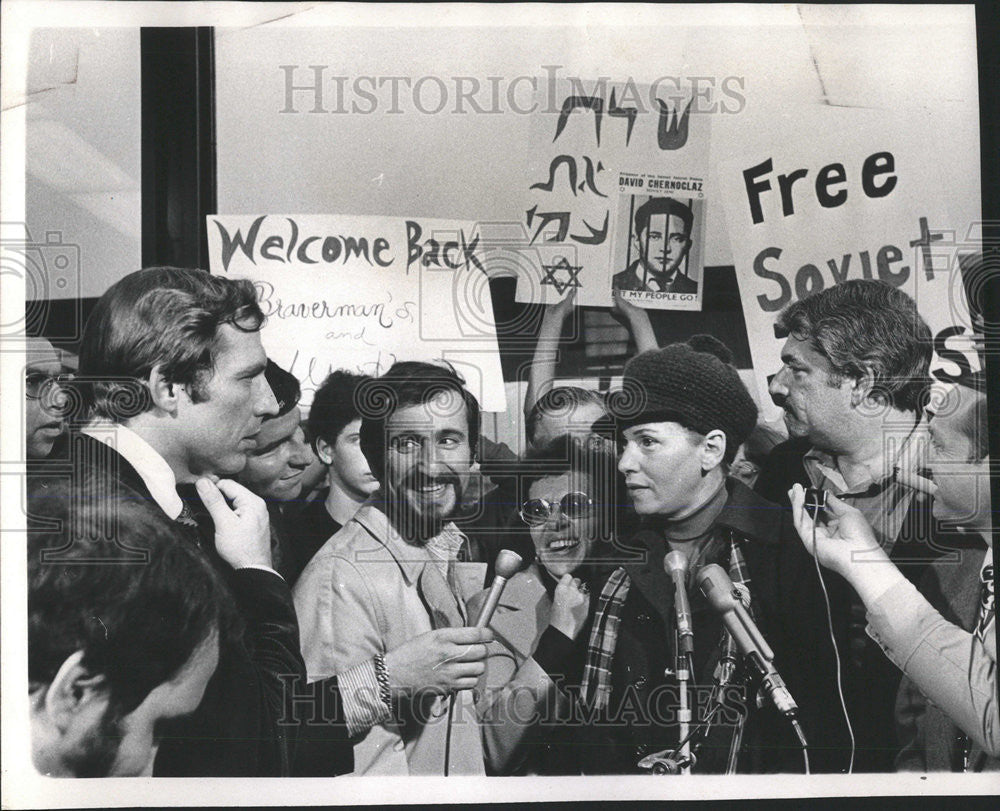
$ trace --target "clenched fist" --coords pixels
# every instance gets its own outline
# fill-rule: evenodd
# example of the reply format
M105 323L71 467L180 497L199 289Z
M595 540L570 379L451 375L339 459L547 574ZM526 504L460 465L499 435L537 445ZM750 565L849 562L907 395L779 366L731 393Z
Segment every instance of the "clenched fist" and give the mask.
M590 602L589 591L586 585L578 578L574 578L568 573L563 575L556 586L553 601L552 611L549 624L569 638L574 640L585 625L589 612Z
M457 690L472 689L485 670L487 644L495 639L492 630L472 627L439 628L420 635L385 654L384 659L391 689L395 698L422 692L429 692L443 695Z

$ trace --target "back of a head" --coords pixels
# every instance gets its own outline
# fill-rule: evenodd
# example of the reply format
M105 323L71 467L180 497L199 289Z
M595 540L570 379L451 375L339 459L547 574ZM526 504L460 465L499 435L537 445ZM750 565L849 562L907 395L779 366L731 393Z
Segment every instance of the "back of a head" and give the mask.
M872 398L905 411L918 411L922 408L928 385L928 372L933 350L933 340L928 326L918 312L914 300L899 289L875 280L850 280L790 304L780 315L774 331L780 339L790 335L799 340L809 342L815 350L827 358L835 375L861 379L870 373L873 381Z
M84 667L106 678L110 704L123 716L138 707L153 688L175 677L202 642L214 634L229 635L236 620L224 597L224 586L204 556L180 535L175 525L154 508L132 497L101 497L56 478L35 480L29 488L29 513L38 524L55 528L28 533L28 639L29 683L33 691L50 684L69 655L82 650Z
M360 434L360 448L377 479L385 469L385 423L392 414L406 407L430 403L443 393L449 393L464 404L468 427L469 443L475 454L479 438L479 405L474 395L465 388L463 377L449 364L418 361L407 361L394 363L382 376L364 381L357 387L357 403L362 419Z
M345 370L337 370L330 373L315 394L310 408L307 426L307 438L317 454L316 440L321 439L332 445L346 426L361 416L357 399L359 386L372 378L366 375L354 374Z
M95 415L115 421L127 420L153 407L145 383L156 365L167 382L191 386L192 399L198 402L200 381L214 369L213 352L220 326L227 323L243 331L258 331L264 320L252 282L242 279L233 280L192 269L157 266L133 272L112 285L99 299L85 327L80 353L79 376L89 382L85 388L91 410Z

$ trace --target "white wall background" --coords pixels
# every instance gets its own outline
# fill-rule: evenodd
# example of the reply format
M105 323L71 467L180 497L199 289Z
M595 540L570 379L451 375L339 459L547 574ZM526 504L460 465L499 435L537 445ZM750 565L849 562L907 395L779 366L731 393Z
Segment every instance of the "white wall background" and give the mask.
M225 213L278 212L413 215L520 221L528 116L513 114L454 114L454 76L472 77L488 88L491 77L500 77L502 90L517 76L545 76L544 65L559 65L559 75L629 77L646 84L662 76L740 77L749 112L774 105L806 103L935 111L946 147L933 157L955 181L958 194L979 204L978 109L973 7L703 6L577 7L428 7L404 12L398 9L253 4L231 9L176 4L110 4L99 17L73 11L72 3L33 7L37 28L29 33L25 93L17 93L16 69L8 72L6 110L25 105L25 220L34 239L50 230L81 246L81 295L94 296L140 263L140 159L139 25L217 25L219 211ZM411 92L400 86L400 114L387 114L388 86L378 91L379 108L373 115L286 113L282 65L297 65L296 80L307 78L308 65L325 65L325 76L373 77L439 77L450 89L450 103L441 114L426 115L414 107ZM739 145L742 115L718 115L713 119L713 153L726 154ZM709 265L732 262L723 221L707 247ZM425 108L436 104L437 85L430 79L423 88ZM335 84L326 85L325 101L333 108ZM296 108L307 108L307 94L296 94ZM16 206L8 206L5 219L17 218ZM75 291L52 290L56 298Z
M30 38L26 101L25 220L32 241L45 244L47 232L57 232L62 242L79 246L79 275L64 286L33 279L26 295L59 299L100 295L113 281L141 266L141 227L140 168L141 112L139 28L51 28L36 30Z

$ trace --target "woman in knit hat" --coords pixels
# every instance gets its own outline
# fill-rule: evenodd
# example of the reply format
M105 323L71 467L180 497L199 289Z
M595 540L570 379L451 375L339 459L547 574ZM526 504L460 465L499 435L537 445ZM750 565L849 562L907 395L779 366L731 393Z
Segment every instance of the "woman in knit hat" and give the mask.
M728 350L714 339L700 336L686 344L675 344L635 356L625 367L623 389L611 402L622 435L619 468L644 528L627 544L642 551L642 561L617 568L603 587L592 628L581 698L592 714L585 770L589 773L638 773L640 759L679 746L679 692L676 677L674 586L664 569L665 555L675 549L685 557L693 631L691 689L693 773L721 773L738 761L738 772L779 769L801 761L795 742L770 706L758 712L755 692L746 689L721 620L694 585L694 573L709 563L722 565L750 598L750 608L765 634L776 597L770 593L783 529L781 511L727 475L728 466L756 424L757 408L729 360ZM720 699L711 724L697 725Z

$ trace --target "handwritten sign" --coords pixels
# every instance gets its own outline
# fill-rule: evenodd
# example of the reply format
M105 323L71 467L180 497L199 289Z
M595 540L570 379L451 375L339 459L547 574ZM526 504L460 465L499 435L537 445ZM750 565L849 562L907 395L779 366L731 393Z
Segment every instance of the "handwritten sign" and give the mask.
M773 128L742 122L739 156L719 163L718 177L737 270L755 376L766 420L776 419L781 412L767 397L767 377L779 371L782 341L774 336L774 325L781 310L794 301L850 279L875 279L898 288L912 297L935 338L932 372L939 379L955 380L956 356L964 359L960 366L973 372L979 366L971 342L972 331L959 268L959 256L979 246L973 238L979 218L979 190L967 187L962 178L942 178L939 171L941 142L934 139L935 127L919 115L816 106L771 115L795 130L775 139Z
M457 368L486 411L505 411L505 399L490 291L480 253L479 240L474 223L408 218L319 215L220 215L207 218L211 272L254 281L267 322L261 337L269 357L301 379L305 406L330 371L340 368L369 375L381 375L397 360L447 360Z
M550 84L538 83L527 161L524 220L527 270L519 274L516 301L547 303L561 299L571 287L577 290L576 304L591 306L612 306L611 276L621 268L613 268L612 247L617 239L628 239L627 233L618 238L615 231L629 226L620 222L618 185L620 173L705 177L708 172L709 128L711 116L697 106L695 96L680 87L637 85L633 80L612 82L605 78L590 82L562 80Z

